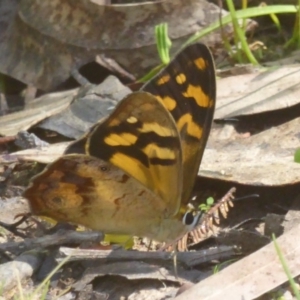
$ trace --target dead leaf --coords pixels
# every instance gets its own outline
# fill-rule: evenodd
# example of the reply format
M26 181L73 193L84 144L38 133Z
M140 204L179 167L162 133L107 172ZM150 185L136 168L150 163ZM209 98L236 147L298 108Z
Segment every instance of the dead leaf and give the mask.
M39 148L29 149L23 150L9 154L4 154L0 155L0 163L9 163L21 161L34 161L47 164L52 162L60 157L64 152L67 147L70 143L71 142L64 142L62 143L58 143L43 147Z
M217 88L218 94L217 107L215 113L215 119L219 119L265 112L290 107L299 103L300 95L299 77L300 75L300 64L287 66L277 67L263 71L258 71L254 73L228 77L217 81Z
M30 128L39 122L61 111L67 107L72 102L73 98L78 92L79 89L74 89L74 90L49 94L43 96L33 100L25 106L24 110L14 113L3 116L0 117L0 135L8 136L15 135L20 131L29 129Z
M203 0L191 0L187 1L175 0L168 0L133 4L129 5L103 5L95 1L51 1L23 0L19 2L11 2L14 4L0 20L3 28L0 32L0 72L43 90L50 90L57 86L68 78L73 70L77 70L85 64L94 61L97 55L101 55L113 60L135 76L139 77L144 75L146 69L157 65L159 61L156 48L154 33L154 26L167 21L169 28L169 35L173 41L173 53L192 35L219 18L220 8ZM213 33L207 37L202 41L211 44L221 42L220 33ZM222 30L223 34L232 34L232 28L230 24ZM221 11L222 15L226 11ZM252 27L254 22L250 22Z
M22 214L27 213L30 211L28 203L28 201L21 197L16 197L12 198L9 198L9 200L7 199L0 198L0 221L6 223L11 224L15 222L16 222L15 216L19 214Z
M280 285L288 280L286 275L280 262L273 243L271 243L266 246L214 275L202 281L175 298L176 300L193 299L199 299L203 300L207 299L214 300L228 299L235 300L250 300L255 299ZM300 225L297 225L295 228L287 232L282 236L277 239L279 246L291 272L294 277L300 275L300 251L299 238Z
M291 230L299 224L300 224L300 195L297 197L296 197L292 205L287 213L284 218L283 224L282 225L284 228L284 232Z
M24 110L19 112L14 113L0 117L0 135L8 136L15 135L22 130L26 130L40 122L39 127L55 131L65 136L72 138L77 138L84 134L90 127L100 119L109 114L113 107L128 94L132 91L125 86L114 76L109 76L100 85L88 85L79 89L75 89L64 92L51 93L38 98L26 104Z
M114 76L109 76L100 84L96 86L94 85L90 85L80 90L70 105L59 113L43 121L39 126L40 128L52 130L70 138L78 138L84 134L91 126L110 113L117 104L120 101L132 91L125 86Z
M206 148L200 170L198 174L206 177L252 185L277 185L294 184L300 182L300 164L294 163L294 151L299 146L300 142L299 130L300 126L300 117L276 127L271 128L258 134L246 139L230 140L218 140L217 131L215 134L211 134Z
M31 253L24 253L19 256L12 261L0 264L0 280L2 283L2 295L5 294L7 298L5 299L11 299L11 294L17 292L16 286L22 281L28 280L39 267L42 263L44 254L36 251ZM7 295L10 294L10 296Z

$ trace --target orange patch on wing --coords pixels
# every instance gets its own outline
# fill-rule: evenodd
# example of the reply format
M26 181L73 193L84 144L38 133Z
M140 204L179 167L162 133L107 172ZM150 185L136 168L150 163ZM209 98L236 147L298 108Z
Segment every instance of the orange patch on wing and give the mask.
M156 81L157 86L158 85L162 85L166 83L170 80L170 75L165 75L163 76Z
M206 61L202 58L197 58L199 59L195 59L194 62L194 63L198 69L203 70L205 70L207 67Z
M127 146L131 145L135 143L138 137L137 136L130 133L114 134L113 133L106 137L105 137L104 141L107 145L114 146L118 146L120 145Z
M169 111L173 111L171 110L175 109L176 105L177 105L175 100L169 96L162 97L160 96L156 96L156 97L168 110Z
M204 93L201 87L199 86L194 86L190 84L189 85L186 91L187 92L182 93L184 97L189 97L194 98L198 106L205 107L209 107L210 105L210 100L208 95Z
M142 133L146 133L153 132L160 136L168 137L170 136L174 136L174 132L170 129L171 128L165 127L157 123L153 122L154 123L143 123L141 128L138 129L138 131Z
M143 169L139 160L133 158L128 156L124 153L118 152L111 157L110 160L111 163L121 168L121 166L130 166L130 175L141 182L146 186L147 180L148 180L146 172Z
M176 82L179 84L184 84L182 83L186 82L186 77L184 73L181 73L177 75L176 78Z
M185 125L186 127L187 134L194 137L200 140L201 136L202 136L203 128L197 124L192 120L192 115L190 114L184 114L177 122L177 126L180 132Z
M150 158L154 158L163 159L161 160L167 159L167 160L171 159L175 160L176 158L175 151L169 148L160 147L153 143L152 143L147 145L143 148L143 152Z

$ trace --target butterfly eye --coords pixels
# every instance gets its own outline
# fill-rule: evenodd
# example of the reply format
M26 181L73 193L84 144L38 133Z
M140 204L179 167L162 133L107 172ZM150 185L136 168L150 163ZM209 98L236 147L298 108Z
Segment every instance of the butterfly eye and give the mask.
M193 214L193 212L189 211L185 213L182 220L183 224L190 228L190 230L194 228L198 223L201 217L202 213L200 212Z
M183 217L183 221L182 219L183 224L188 226L193 224L194 220L194 214L193 216L192 212L186 212L184 216Z

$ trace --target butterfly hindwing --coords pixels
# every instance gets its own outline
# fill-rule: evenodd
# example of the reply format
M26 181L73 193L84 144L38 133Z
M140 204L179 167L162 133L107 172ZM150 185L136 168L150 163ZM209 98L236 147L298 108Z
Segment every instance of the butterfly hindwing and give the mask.
M110 163L94 157L83 154L69 154L63 156L47 166L44 171L34 178L24 194L29 201L32 213L52 218L58 221L77 223L92 229L112 234L127 234L157 238L164 241L170 238L176 238L178 231L171 228L176 235L165 234L168 227L163 232L159 229L167 207L160 197L156 196L138 181L124 172L119 168ZM178 227L179 233L182 228ZM179 221L175 224L180 225Z

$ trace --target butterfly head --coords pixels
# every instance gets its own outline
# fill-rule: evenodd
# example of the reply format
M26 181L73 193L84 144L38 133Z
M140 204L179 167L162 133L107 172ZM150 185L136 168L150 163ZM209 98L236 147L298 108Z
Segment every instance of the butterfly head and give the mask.
M170 243L176 241L181 238L187 233L191 231L198 225L203 214L202 212L188 206L182 206L177 214L172 218L163 219L155 232L155 236L151 237L150 235L149 237L159 241Z
M187 227L187 231L191 231L192 230L196 227L200 220L203 214L201 211L193 211L189 210L185 212L182 218L182 221L183 225Z

